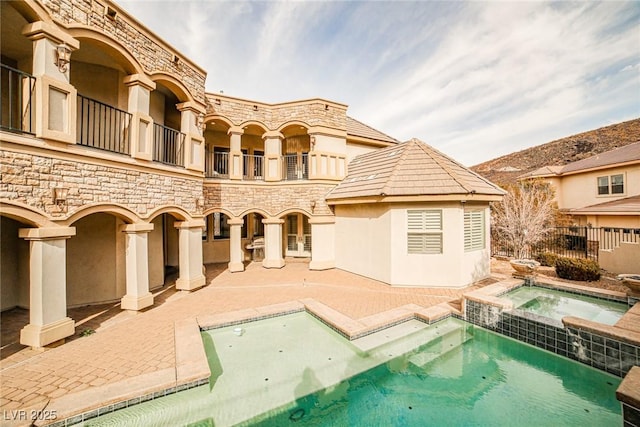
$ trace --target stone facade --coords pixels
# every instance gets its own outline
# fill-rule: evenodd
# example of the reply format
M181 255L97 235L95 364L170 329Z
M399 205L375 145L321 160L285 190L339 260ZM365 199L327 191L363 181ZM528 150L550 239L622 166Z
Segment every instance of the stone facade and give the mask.
M52 189L61 186L69 189L67 215L84 205L99 203L109 204L114 203L125 206L141 216L145 216L156 208L172 205L181 207L192 213L196 213L196 200L203 195L202 179L192 179L141 171L137 169L111 166L59 159L37 155L25 154L2 150L0 156L1 179L0 184L0 199L23 202L56 218L65 215L53 201Z
M237 216L250 209L259 209L265 211L272 216L277 216L286 210L292 209L301 210L317 215L333 215L332 211L326 203L324 197L336 185L332 184L313 183L278 185L240 184L225 183L204 183L205 210L224 208ZM315 201L315 207L311 206Z
M275 130L287 122L300 121L312 126L319 126L328 127L338 130L346 130L346 106L318 99L272 105L235 99L213 94L207 94L207 115L218 115L226 118L236 125L251 121L257 121L262 123L270 130Z
M205 102L205 96L204 92L206 73L198 69L169 46L159 40L151 34L143 31L140 26L131 20L122 9L106 1L86 0L82 2L70 0L43 0L42 2L53 18L63 25L68 26L79 24L89 26L93 29L99 31L116 40L130 52L140 63L148 74L160 72L176 77L188 88L195 100ZM117 11L115 17L111 18L107 13L107 6ZM174 55L178 56L181 60L174 62Z

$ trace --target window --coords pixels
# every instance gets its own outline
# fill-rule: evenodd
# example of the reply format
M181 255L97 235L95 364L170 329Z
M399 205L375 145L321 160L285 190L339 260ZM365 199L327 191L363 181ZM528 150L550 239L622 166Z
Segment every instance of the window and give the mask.
M484 224L485 222L483 210L472 210L464 212L464 248L466 252L485 248L485 229Z
M612 175L611 178L611 194L623 194L624 192L624 179L622 174L617 174L619 175Z
M443 252L442 235L442 210L407 210L408 229L407 238L407 248L409 254L440 254Z
M597 177L598 195L619 194L624 194L624 174L616 174L616 175Z

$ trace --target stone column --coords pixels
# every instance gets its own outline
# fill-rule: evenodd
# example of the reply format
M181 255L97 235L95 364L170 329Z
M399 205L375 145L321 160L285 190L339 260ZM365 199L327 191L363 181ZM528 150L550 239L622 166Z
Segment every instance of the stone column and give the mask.
M79 48L79 42L68 34L54 25L42 21L38 21L26 25L21 33L33 42L33 62L32 66L33 74L36 78L35 101L35 129L37 138L45 138L69 144L75 144L76 140L77 102L76 103L77 91L70 83L70 63L58 65L58 47L65 49L70 60L70 52Z
M282 180L282 141L284 137L280 132L274 131L270 131L263 134L265 154L264 158L265 160L265 181L278 181Z
M263 219L262 221L265 226L264 228L265 234L265 241L263 267L268 268L281 268L285 265L282 253L282 225L285 221L277 218Z
M126 294L121 300L121 308L127 310L139 310L153 305L154 296L149 292L148 257L148 233L154 229L153 224L139 223L141 224L128 224L121 226L121 230L126 234Z
M132 114L132 119L130 124L131 134L131 153L132 157L152 161L153 139L153 120L149 114L150 104L150 94L156 87L155 82L144 75L140 74L134 74L125 77L124 82L129 89L128 96L128 112Z
M66 307L66 240L75 234L75 227L56 227L54 228L24 228L19 230L19 236L29 241L30 245L30 305L29 312L31 322L20 331L20 344L35 347L42 347L73 335L75 331L75 322L67 316Z
M320 216L318 217L312 217L308 220L311 226L312 250L311 261L308 267L312 270L321 270L330 269L335 267L335 217L331 216Z
M228 133L230 136L230 148L228 162L229 179L236 180L242 180L244 172L243 167L243 154L241 150L241 139L244 132L242 128L233 126L229 129Z
M241 232L244 221L242 218L235 218L227 221L227 223L230 227L230 260L228 267L231 272L240 272L244 271L244 253L242 247L242 232Z
M184 166L188 169L200 172L204 172L204 164L205 148L204 139L202 135L202 129L199 124L201 116L205 114L206 110L204 106L192 101L181 103L176 105L177 109L181 112L181 132L186 135L183 148L184 160Z
M179 230L179 277L176 282L176 289L190 291L201 287L205 285L205 277L203 273L202 232L204 225L204 221L200 219L198 220L177 222L173 225Z

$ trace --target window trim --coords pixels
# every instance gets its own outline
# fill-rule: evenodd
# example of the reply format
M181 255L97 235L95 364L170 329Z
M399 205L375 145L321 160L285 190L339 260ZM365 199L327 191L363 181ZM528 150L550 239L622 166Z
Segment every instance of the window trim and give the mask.
M596 197L620 196L626 194L626 189L625 185L626 177L624 172L617 173L606 175L596 176ZM621 184L614 184L614 177L616 178L621 177ZM606 180L606 186L600 184L600 180ZM616 187L621 187L619 192L614 192L614 188L618 188ZM606 188L606 192L601 192L601 189L605 189Z

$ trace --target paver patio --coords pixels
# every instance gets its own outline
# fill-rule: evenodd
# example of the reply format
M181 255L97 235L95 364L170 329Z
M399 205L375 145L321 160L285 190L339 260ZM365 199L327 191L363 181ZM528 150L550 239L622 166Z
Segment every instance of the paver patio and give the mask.
M359 319L410 304L429 307L459 298L463 293L482 285L457 290L449 289L436 289L392 288L385 284L336 269L324 271L309 271L306 263L293 262L278 270L267 270L256 264L250 264L244 273L231 273L222 265L207 265L207 286L192 293L176 292L172 285L165 286L156 296L156 306L139 313L122 311L113 303L93 311L86 309L69 310L77 322L76 334L70 342L56 348L41 350L25 348L8 356L3 355L0 367L0 405L5 411L45 405L51 399L128 379L135 383L135 377L156 373L176 366L174 322L209 314L216 314L311 298L353 319ZM95 329L97 333L87 336L79 336L84 329Z

